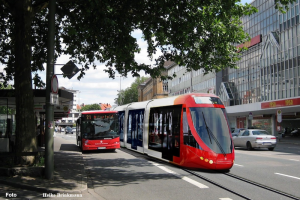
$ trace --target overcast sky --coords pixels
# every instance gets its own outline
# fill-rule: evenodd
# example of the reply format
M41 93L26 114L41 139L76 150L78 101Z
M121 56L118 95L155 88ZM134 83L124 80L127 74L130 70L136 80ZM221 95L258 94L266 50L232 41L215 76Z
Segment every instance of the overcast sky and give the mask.
M120 90L120 77L117 77L114 79L109 78L107 73L102 70L106 67L104 65L99 63L96 69L91 68L87 71L85 76L79 82L76 75L70 80L66 77L64 79L62 75L58 76L59 87L64 87L68 89L76 90L80 91L79 100L78 104L85 103L83 104L105 103L114 104L114 99L117 98L118 90ZM145 41L141 39L141 31L135 31L132 35L136 38L141 49L141 53L136 55L136 62L150 64L151 62L147 56L146 49L147 45ZM129 73L127 78L121 77L121 90L128 88L134 82L135 78L131 77ZM69 56L62 56L57 60L56 64L66 64L69 60ZM63 66L59 65L60 66L55 66L55 74L62 74L62 71L59 69ZM44 82L46 81L45 75L46 71L38 73ZM252 2L252 0L242 0L241 3L248 3ZM143 72L139 75L144 76L146 75ZM45 67L46 70L46 64Z

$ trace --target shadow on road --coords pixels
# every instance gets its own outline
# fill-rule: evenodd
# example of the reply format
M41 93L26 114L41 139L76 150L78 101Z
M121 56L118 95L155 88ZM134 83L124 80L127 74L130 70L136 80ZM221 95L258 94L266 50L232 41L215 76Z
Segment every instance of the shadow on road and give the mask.
M61 144L60 149L58 150L63 151L74 151L79 152L80 151L79 147L75 144Z

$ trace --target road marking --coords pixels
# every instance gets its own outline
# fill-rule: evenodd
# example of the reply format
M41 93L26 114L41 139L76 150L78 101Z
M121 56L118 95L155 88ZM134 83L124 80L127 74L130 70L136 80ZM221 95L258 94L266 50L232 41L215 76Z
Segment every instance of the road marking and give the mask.
M218 198L221 200L233 200L230 198Z
M290 159L288 160L295 161L300 161L295 159Z
M300 178L298 177L288 175L277 173L275 173L275 174L288 177L296 179L299 179L300 181Z
M243 165L235 164L234 165L241 167L243 167Z
M181 176L177 173L165 167L160 165L160 164L152 162L149 162L152 164L167 172L176 176L200 188L209 188L209 187L194 180L185 176Z

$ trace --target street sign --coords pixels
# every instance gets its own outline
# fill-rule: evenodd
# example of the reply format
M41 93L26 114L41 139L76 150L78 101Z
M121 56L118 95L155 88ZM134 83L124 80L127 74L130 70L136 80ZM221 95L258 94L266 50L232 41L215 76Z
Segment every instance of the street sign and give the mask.
M50 104L53 105L59 105L59 95L54 93L50 93Z
M249 114L249 120L253 120L253 116L251 111Z
M51 79L51 91L52 93L57 94L58 92L58 87L59 89L58 84L58 80L56 75L53 75Z
M61 70L66 76L70 79L76 74L80 71L79 70L77 66L71 61L70 61L62 67Z
M277 110L277 122L280 123L282 122L282 111L281 110Z

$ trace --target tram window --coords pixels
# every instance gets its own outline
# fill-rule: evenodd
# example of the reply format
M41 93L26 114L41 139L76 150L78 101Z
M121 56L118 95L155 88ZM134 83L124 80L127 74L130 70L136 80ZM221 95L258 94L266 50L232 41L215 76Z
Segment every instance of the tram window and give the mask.
M182 118L183 124L183 132L184 144L190 146L194 147L195 148L201 149L201 148L195 139L191 132L190 128L188 124L186 111L184 108L183 113L183 120ZM193 115L192 116L193 118Z

